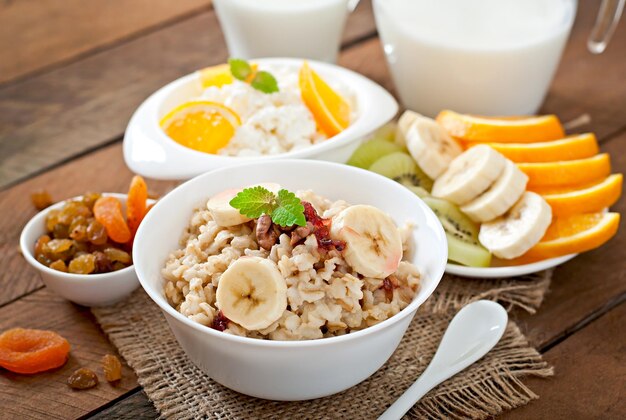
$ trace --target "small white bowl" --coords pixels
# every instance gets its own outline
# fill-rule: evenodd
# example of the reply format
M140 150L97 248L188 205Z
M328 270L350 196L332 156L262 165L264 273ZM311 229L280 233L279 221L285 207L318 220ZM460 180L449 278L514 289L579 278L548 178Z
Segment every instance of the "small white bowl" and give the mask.
M397 112L398 105L394 98L383 88L364 76L336 65L309 60L312 68L326 79L348 86L355 94L357 116L348 128L332 138L306 148L286 153L256 157L238 157L214 155L201 152L182 146L171 139L164 133L159 124L160 120L173 108L200 95L202 90L198 71L176 80L158 90L142 103L131 118L125 134L123 148L125 162L131 170L143 176L158 179L188 179L213 169L240 164L246 162L293 158L325 160L339 162L345 162L364 138L392 119ZM253 60L260 65L284 66L300 68L303 63L303 59L270 58Z
M87 306L105 306L116 302L130 295L139 285L134 266L130 266L115 272L88 275L67 273L61 272L50 268L37 261L34 256L34 245L38 238L46 233L45 220L49 211L53 209L59 209L64 206L66 199L45 209L34 216L25 226L20 237L20 247L25 260L40 272L42 280L46 286L64 298L80 305ZM125 207L127 195L123 194L111 193L104 193L104 195L117 197Z
M137 233L133 253L135 266L141 285L162 310L176 338L193 363L215 381L244 394L272 400L305 400L337 393L365 380L385 363L397 347L419 306L432 294L443 274L447 258L447 243L443 229L436 216L417 196L401 185L377 174L346 165L312 160L279 160L254 163L212 171L186 182L161 199L145 218ZM422 275L421 288L409 306L391 318L374 326L342 336L306 341L274 341L235 336L206 327L187 318L168 303L163 291L164 283L161 271L170 253L180 247L179 241L189 222L194 210L204 206L209 197L223 190L264 182L275 182L292 191L307 189L334 200L343 199L350 203L373 205L390 214L399 226L410 220L416 224L413 233L414 251L408 259L418 267Z

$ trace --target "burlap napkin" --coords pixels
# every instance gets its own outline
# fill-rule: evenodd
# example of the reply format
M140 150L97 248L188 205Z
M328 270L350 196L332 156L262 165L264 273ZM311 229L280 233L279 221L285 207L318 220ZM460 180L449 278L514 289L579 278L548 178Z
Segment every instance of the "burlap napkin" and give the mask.
M450 320L459 308L472 301L482 299L498 300L508 308L520 307L533 313L540 304L549 286L551 271L511 280L472 280L446 275L435 293L419 310L397 350L386 364L370 378L354 387L339 394L316 400L290 403L261 400L239 394L214 382L191 363L177 343L159 309L141 289L124 302L107 308L94 308L93 312L99 323L131 367L136 371L139 382L160 413L165 418L189 419L202 417L223 419L326 418L376 418L421 374L432 357ZM538 397L522 383L524 376L550 376L554 371L529 344L514 322L510 322L500 343L486 356L474 365L434 389L412 408L407 416L418 418L485 418L522 405Z

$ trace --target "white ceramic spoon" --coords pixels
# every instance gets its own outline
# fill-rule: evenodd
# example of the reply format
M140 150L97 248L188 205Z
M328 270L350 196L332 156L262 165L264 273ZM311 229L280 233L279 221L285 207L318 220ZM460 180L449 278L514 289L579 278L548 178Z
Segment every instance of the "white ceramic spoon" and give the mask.
M380 416L379 420L399 419L422 397L433 388L442 382L455 375L480 359L496 345L502 336L507 325L508 317L506 310L500 304L487 300L480 300L467 305L458 312L452 320L445 333L434 357L424 372L407 391Z

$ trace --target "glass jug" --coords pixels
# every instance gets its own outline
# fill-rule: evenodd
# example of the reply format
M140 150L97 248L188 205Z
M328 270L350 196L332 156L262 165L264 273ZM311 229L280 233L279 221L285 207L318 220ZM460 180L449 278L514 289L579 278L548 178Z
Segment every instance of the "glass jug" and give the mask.
M434 117L441 109L452 109L459 112L483 115L516 115L535 114L544 99L557 67L576 15L577 0L482 0L478 1L456 0L374 0L374 9L377 26L398 95L406 108ZM593 53L601 53L605 48L618 23L626 0L603 0L595 26L588 40L588 48Z

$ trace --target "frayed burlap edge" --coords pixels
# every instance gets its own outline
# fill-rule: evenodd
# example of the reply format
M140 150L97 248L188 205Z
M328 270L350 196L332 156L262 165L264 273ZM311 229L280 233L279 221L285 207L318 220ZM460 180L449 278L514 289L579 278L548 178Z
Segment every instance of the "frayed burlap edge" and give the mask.
M525 282L510 280L471 280L450 276L445 277L436 292L418 312L396 352L384 366L369 379L342 393L316 400L288 403L261 400L239 394L212 381L189 361L172 334L160 310L142 290L137 291L126 301L110 307L92 309L94 315L115 346L137 374L139 382L164 418L188 419L201 417L226 419L249 418L374 418L403 393L425 368L432 357L449 322L457 309L472 301L483 298L501 301L509 308L520 307L532 312L538 307L549 285L551 273L545 272L527 278ZM486 356L474 365L434 389L412 408L407 416L418 418L486 418L525 404L539 397L521 382L525 376L547 377L553 374L552 369L528 343L515 324L510 322L501 342Z
M471 279L445 274L432 296L421 306L434 313L446 313L450 311L458 311L464 306L474 301L485 299L496 301L501 304L509 311L517 307L534 314L543 301L545 295L548 291L553 270L548 270L519 277L499 279Z

